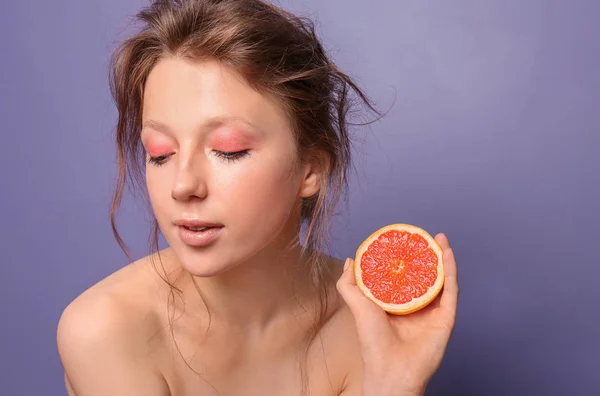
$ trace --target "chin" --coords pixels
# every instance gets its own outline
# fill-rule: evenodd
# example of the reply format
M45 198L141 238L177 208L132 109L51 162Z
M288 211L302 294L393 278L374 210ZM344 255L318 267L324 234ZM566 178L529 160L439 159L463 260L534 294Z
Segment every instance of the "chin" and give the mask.
M223 273L236 266L237 263L230 257L224 253L223 249L215 249L216 245L202 248L191 247L180 242L176 245L170 245L180 264L186 271L195 276L200 277L212 277Z

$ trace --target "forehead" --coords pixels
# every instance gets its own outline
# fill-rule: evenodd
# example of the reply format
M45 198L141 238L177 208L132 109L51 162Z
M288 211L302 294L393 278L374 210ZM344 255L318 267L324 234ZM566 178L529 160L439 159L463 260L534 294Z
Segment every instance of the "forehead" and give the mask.
M290 130L290 125L282 105L272 97L258 92L254 89L237 73L223 64L212 60L200 61L191 61L176 57L160 59L147 78L144 91L142 121L156 120L174 130L189 131L211 119L226 118L247 120L264 132Z

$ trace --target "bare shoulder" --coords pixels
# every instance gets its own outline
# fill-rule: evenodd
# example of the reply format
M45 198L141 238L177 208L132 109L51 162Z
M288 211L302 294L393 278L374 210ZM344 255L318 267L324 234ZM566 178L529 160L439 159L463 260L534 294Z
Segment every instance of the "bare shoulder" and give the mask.
M348 308L344 306L331 321L326 331L324 339L325 349L327 356L328 367L336 372L331 373L336 379L336 383L339 384L336 395L359 395L362 384L363 371L361 351L353 317Z
M324 345L328 366L334 370L331 374L336 377L340 386L337 394L346 395L359 395L362 384L363 369L362 362L362 358L358 336L353 315L341 296L337 295L337 302L335 311L324 327L323 334ZM333 273L337 280L341 275L344 262L338 259L332 259Z
M80 396L93 395L169 395L168 386L154 365L153 352L153 339L160 331L160 321L154 301L160 293L153 287L155 283L148 269L148 256L117 271L88 289L71 302L62 313L57 330L57 343L59 354L65 370L66 386L70 393Z

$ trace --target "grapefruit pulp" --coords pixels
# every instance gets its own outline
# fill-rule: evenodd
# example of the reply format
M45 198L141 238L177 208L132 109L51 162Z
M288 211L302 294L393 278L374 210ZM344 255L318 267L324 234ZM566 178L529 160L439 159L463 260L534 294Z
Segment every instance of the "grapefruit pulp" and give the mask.
M391 314L404 315L420 310L432 302L442 289L444 281L443 258L442 249L431 235L424 230L416 226L408 224L393 224L381 228L369 236L357 249L355 260L354 271L357 285L364 294L387 312Z

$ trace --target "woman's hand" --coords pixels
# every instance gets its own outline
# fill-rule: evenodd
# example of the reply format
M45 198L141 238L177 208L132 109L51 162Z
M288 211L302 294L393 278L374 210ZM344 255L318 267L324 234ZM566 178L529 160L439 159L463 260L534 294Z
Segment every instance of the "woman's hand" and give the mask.
M351 310L355 319L363 359L364 369L363 396L375 396L423 395L429 381L440 365L455 323L458 294L457 269L455 259L447 237L443 234L437 234L435 239L443 250L445 281L443 289L435 300L422 310L403 316L390 315L364 295L356 285L353 268L355 260L347 259L345 264L344 271L337 284L337 288Z

